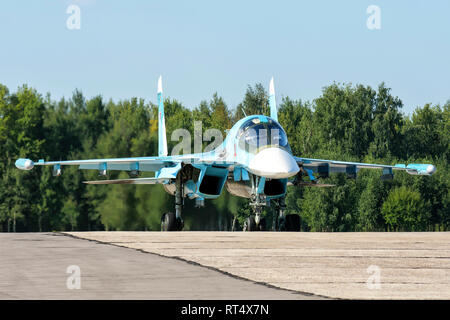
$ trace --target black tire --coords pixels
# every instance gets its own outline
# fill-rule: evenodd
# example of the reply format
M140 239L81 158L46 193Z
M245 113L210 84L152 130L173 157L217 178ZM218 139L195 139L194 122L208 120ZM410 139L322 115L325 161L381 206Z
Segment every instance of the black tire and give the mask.
M300 216L296 214L287 214L286 217L285 225L286 231L300 231Z
M236 232L234 231L241 230L242 230L238 220L235 216L233 219L231 231Z
M248 217L246 223L247 221L246 226L246 231L255 231L257 230L256 225L255 218L253 216L249 216L251 217Z
M161 226L160 231L165 231L166 227L165 222L166 217L166 213L164 213L161 217Z
M286 222L284 217L280 218L277 219L277 223L276 230L279 231L286 231L286 225L285 221Z
M182 231L184 226L184 221L180 218L176 218L176 230L178 231Z
M176 231L177 229L177 225L175 213L169 212L164 214L163 215L161 219L161 231Z
M261 218L259 223L257 227L257 230L260 231L266 231L266 220L265 218Z

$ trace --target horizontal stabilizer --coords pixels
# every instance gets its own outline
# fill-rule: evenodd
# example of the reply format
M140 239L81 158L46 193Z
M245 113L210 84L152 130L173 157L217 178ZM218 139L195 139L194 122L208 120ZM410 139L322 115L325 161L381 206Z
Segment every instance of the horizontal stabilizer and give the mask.
M86 181L82 183L89 184L156 184L160 183L164 184L169 182L169 180L168 179L160 178L162 179L156 178L137 178L133 179L124 179L106 180Z

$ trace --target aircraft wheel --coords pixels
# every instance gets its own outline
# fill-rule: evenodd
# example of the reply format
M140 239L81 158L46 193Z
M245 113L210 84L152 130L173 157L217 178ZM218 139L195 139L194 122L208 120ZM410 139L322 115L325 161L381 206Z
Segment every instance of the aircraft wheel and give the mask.
M245 227L245 231L256 231L257 229L257 228L254 216L251 216L247 218Z
M238 230L239 226L239 223L236 217L233 218L233 219L231 231L233 231L233 232L237 230Z
M300 231L300 216L296 214L289 214L287 215L286 216L285 227L286 231Z
M176 231L177 229L177 223L175 214L171 212L167 212L169 213L164 213L161 219L161 231Z
M257 230L260 231L266 231L266 220L265 218L261 218L259 223L257 227Z
M182 231L182 230L184 226L184 221L180 218L176 218L176 230L178 231Z
M279 231L286 231L286 225L285 221L286 222L284 217L280 218L278 218L278 222L277 229Z

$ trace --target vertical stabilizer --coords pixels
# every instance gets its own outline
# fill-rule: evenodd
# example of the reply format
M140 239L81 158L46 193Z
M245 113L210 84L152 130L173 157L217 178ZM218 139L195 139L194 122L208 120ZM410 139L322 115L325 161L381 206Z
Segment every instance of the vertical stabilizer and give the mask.
M270 113L270 117L277 121L278 121L277 112L277 108L275 96L274 80L273 76L270 81L269 88L269 99Z
M164 107L162 92L162 77L160 76L158 80L158 89L157 93L158 103L158 156L168 156L167 142L165 122Z

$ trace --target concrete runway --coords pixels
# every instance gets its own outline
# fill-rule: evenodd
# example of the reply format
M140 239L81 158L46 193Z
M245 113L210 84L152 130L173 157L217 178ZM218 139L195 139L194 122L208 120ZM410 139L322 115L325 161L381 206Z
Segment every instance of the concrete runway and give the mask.
M75 232L71 233L24 233L12 234L0 233L0 299L310 299L333 298L356 299L450 299L450 233L325 233L223 232ZM71 274L67 274L67 267L75 265L80 268L81 289L68 289L66 283Z
M450 299L450 232L432 233L331 233L219 232L82 232L69 234L74 236L136 249L164 256L177 258L193 262L240 277L269 284L273 286L326 297L350 299ZM268 299L289 295L285 292L272 291L274 295ZM180 261L166 260L168 267ZM245 282L243 288L252 284ZM248 298L256 297L251 295L244 296ZM252 294L259 292L257 288ZM180 292L180 297L186 297Z
M57 233L0 233L0 299L228 299L317 299L318 297L275 288L230 276L214 270L177 259L164 257L127 248L80 239ZM68 289L67 284L68 278L74 276L67 272L67 267L77 265L80 271L80 289ZM110 236L126 235L126 233L103 233ZM91 236L96 233L84 233L77 236ZM154 235L157 233L147 233L147 236ZM69 285L77 284L69 280Z

